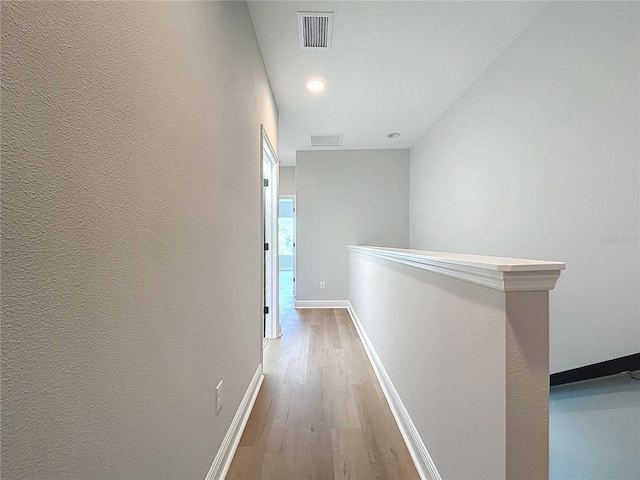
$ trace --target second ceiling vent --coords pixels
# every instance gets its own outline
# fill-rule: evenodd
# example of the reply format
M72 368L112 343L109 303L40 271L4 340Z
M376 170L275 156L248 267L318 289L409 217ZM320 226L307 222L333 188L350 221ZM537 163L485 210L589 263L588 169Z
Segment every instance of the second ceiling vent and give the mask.
M333 12L297 12L298 18L298 24L300 44L301 50L327 50L331 48L331 42L333 23Z
M310 134L311 144L312 147L337 147L341 146L343 139L343 134Z

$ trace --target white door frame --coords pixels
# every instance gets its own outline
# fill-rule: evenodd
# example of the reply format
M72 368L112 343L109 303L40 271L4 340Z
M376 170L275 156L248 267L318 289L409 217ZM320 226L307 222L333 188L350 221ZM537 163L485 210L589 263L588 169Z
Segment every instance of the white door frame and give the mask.
M279 199L293 199L293 244L294 242L293 249L293 262L292 266L293 268L293 295L295 299L296 293L296 284L295 280L296 276L296 195L279 195Z
M270 248L262 253L262 274L261 278L262 290L261 295L264 299L263 308L268 307L269 313L264 313L265 320L264 325L264 338L277 338L282 335L279 319L279 276L278 241L278 182L279 178L278 159L263 125L261 125L261 158L260 163L262 196L262 227L264 244L268 244ZM263 182L265 178L269 178L269 185L265 187Z

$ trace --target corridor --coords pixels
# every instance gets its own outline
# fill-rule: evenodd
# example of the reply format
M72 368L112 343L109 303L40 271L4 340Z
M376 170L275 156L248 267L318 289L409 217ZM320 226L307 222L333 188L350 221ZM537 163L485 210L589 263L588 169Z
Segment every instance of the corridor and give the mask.
M347 311L343 309L320 309L294 310L289 272L281 272L281 317L283 337L267 342L264 352L264 381L226 479L271 479L276 480L331 479L414 479L418 475Z

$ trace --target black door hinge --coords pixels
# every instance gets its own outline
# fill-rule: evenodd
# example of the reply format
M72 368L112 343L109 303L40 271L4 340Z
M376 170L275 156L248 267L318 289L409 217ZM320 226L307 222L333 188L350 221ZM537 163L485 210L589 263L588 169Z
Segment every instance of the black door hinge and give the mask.
M268 179L264 179L263 181L263 185L264 187L268 187L269 185L269 181Z
M269 308L270 307L266 306L264 308L264 314L269 314Z
M268 243L264 243L264 250L267 251L269 250L269 245Z

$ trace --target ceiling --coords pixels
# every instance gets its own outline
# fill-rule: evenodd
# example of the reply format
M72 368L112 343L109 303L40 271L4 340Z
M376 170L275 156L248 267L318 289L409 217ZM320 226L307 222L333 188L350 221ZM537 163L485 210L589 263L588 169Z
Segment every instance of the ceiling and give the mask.
M280 115L279 158L282 165L295 165L295 151L311 149L310 134L344 134L342 146L333 149L369 149L410 148L546 8L549 2L507 1L339 1L335 2L301 1L249 1L251 15ZM329 11L334 13L332 49L325 51L300 49L297 22L297 11ZM305 86L311 78L321 78L327 86L322 93L310 93ZM390 132L399 132L401 136L395 139L386 138Z

